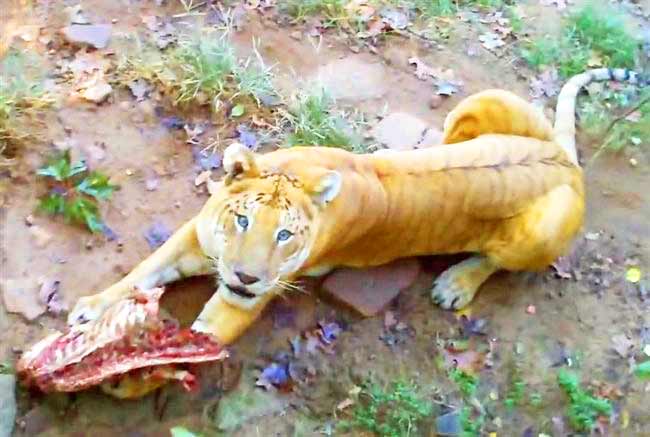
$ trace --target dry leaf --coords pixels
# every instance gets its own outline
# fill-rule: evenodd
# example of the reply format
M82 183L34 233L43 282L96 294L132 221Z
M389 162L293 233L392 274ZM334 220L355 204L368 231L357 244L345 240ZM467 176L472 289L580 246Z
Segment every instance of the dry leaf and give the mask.
M550 6L554 5L560 10L566 9L569 0L541 0L541 4L545 6Z
M210 169L205 171L201 172L195 179L194 183L197 187L203 184L208 182L210 179L211 173Z
M602 67L603 65L603 60L601 56L596 52L592 50L590 58L587 63L587 66L593 68L598 67Z
M552 97L558 94L560 87L559 76L556 68L549 68L544 71L538 76L530 81L530 93L533 98Z
M625 335L623 334L619 334L612 337L613 349L623 358L627 358L634 347L634 342Z
M423 61L416 57L412 57L408 59L408 64L414 64L416 67L415 73L416 77L421 80L425 80L429 77L437 78L439 70L428 66Z
M479 36L479 40L483 46L490 51L494 51L498 48L505 46L505 42L504 42L499 35L493 32L483 34Z
M354 401L352 399L348 398L346 398L346 399L340 402L336 407L338 411L341 411L353 405L354 405Z

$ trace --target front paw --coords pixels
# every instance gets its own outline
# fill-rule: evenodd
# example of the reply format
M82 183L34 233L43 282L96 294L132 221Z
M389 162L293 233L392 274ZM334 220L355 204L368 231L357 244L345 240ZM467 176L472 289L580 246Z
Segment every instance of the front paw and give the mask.
M91 296L81 297L77 302L75 306L69 314L67 322L70 326L81 323L85 323L89 321L98 319L103 314L106 309L112 305L112 301L100 295L95 295Z
M471 302L476 294L477 288L466 282L452 271L448 270L440 275L434 282L434 286L431 293L432 300L441 307L448 310L457 310L463 308Z

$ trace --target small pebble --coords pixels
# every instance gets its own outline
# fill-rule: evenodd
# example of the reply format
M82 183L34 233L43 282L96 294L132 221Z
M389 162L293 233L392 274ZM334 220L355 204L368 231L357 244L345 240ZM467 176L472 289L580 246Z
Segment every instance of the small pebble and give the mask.
M125 174L128 176L132 176L134 174L133 170L129 168L125 170Z
M634 158L630 158L629 162L632 167L637 167L638 163L638 161Z
M302 34L301 32L296 30L296 31L290 33L290 37L296 40L301 40L302 38Z
M535 315L536 313L536 307L533 305L529 305L526 309L526 313L531 315Z
M429 105L431 109L435 109L439 107L442 104L443 100L442 96L436 94L432 96L430 100Z

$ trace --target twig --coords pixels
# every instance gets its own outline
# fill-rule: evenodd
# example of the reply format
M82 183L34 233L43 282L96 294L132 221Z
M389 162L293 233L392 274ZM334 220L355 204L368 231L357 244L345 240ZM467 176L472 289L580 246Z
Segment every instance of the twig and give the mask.
M636 111L644 105L650 102L650 96L649 96L639 101L639 103L625 112L621 115L613 119L605 130L602 136L606 136L613 128L617 123L626 118L631 114Z

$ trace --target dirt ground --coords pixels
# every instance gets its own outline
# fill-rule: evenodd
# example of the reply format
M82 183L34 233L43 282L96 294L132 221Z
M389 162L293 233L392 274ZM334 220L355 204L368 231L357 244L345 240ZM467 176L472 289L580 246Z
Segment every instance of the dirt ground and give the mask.
M385 383L400 377L412 379L435 399L443 399L434 415L420 427L420 435L435 435L435 417L459 405L455 387L439 366L440 342L457 336L462 325L457 316L432 305L428 294L434 275L446 261L426 258L416 282L390 305L389 312L407 328L393 333L384 314L368 318L330 303L315 286L309 295L291 295L271 307L257 324L232 348L232 356L226 362L202 368L203 383L199 393L188 393L172 385L138 401L117 401L95 391L66 395L38 395L19 388L15 436L167 436L171 427L181 425L205 435L278 436L336 434L335 424L349 413L337 407L352 388L368 378ZM472 319L487 321L483 333L472 340L490 347L490 360L480 373L479 395L487 411L484 433L504 436L571 435L563 417L568 403L555 382L556 368L571 362L580 372L584 384L609 384L621 392L613 398L614 414L603 432L612 436L650 436L650 385L635 378L630 369L635 364L618 352L616 339L625 334L637 349L650 342L650 294L623 279L626 268L634 264L646 275L650 272L650 172L645 160L634 168L624 155L604 155L586 167L587 217L584 232L578 239L581 279L561 279L550 270L539 275L498 273L486 283L468 311ZM33 281L43 278L58 278L63 299L71 306L80 296L97 293L121 277L151 252L142 234L155 222L174 230L198 212L208 193L194 184L199 171L183 131L165 128L150 101L137 102L126 89L115 89L106 103L66 102L44 115L47 127L45 139L24 150L11 172L3 174L2 237L2 277ZM329 31L320 39L291 35L298 27L286 28L254 9L232 37L239 56L252 54L252 37L260 38L259 54L274 68L276 85L282 93L289 93L304 80L324 74L334 62L339 76L328 78L342 95L337 104L375 116L386 112L405 112L423 120L428 126L441 128L445 115L463 96L497 86L528 97L526 74L509 56L498 57L480 48L470 56L467 49L478 40L472 26L462 25L439 47L408 36L393 36L373 50L350 50L347 39ZM59 140L73 139L73 155L83 153L83 145L101 144L101 159L91 154L90 161L121 185L110 202L102 203L102 216L119 237L113 241L34 212L45 186L35 173ZM316 376L289 393L254 387L259 370L282 353L291 353L289 340L304 331L315 328L320 320L334 320L343 327L331 354L319 352L313 364ZM176 2L84 0L83 11L92 22L112 23L111 50L117 58L124 46L123 36L143 31L142 15L170 16L184 12ZM30 322L0 306L0 362L14 362L20 352L50 329L64 327L65 316L44 315ZM34 25L52 34L65 23L61 11L73 1L34 2L30 7L14 3L7 14L5 32ZM183 322L189 324L213 289L213 278L200 278L174 285L164 298L164 305ZM452 69L464 84L461 91L431 108L432 84L417 78L407 60L416 55L434 66ZM503 402L515 364L520 369L528 391L541 394L541 405L507 409ZM561 12L532 2L522 2L533 33L552 32ZM38 40L22 43L45 56L51 69L62 58L61 52L50 52ZM368 81L351 87L341 77L367 70ZM593 139L580 138L580 152L586 159L594 153ZM209 117L208 113L181 114L185 119ZM157 184L154 190L147 189L147 181L155 176ZM165 107L165 115L174 114L174 108ZM34 225L45 237L35 236Z

